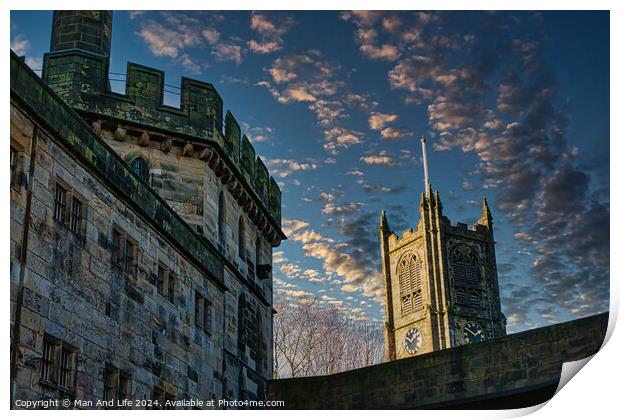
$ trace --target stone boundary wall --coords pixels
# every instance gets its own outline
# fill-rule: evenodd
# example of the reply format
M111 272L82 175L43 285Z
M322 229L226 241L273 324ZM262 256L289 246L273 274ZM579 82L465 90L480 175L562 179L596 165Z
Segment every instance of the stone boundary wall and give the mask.
M484 400L496 399L503 396L524 394L536 389L556 387L560 377L563 363L583 359L596 353L602 345L607 330L608 312L585 318L506 336L496 340L449 349L328 376L274 380L269 385L269 400L284 400L284 409L409 409L440 408L460 405L475 400L481 401L479 408L484 407Z

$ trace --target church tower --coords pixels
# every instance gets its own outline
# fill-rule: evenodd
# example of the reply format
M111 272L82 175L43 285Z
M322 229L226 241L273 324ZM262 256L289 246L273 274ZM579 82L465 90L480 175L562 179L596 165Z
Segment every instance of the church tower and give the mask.
M443 213L439 193L432 191L429 181L426 154L426 140L421 138L425 178L425 190L421 195L419 208L420 216L416 229L407 229L400 238L389 228L387 215L382 211L379 230L385 292L385 343L387 360L394 360L466 344L479 342L505 335L505 318L501 312L493 234L492 216L487 201L483 199L481 217L471 230L463 222L453 225Z

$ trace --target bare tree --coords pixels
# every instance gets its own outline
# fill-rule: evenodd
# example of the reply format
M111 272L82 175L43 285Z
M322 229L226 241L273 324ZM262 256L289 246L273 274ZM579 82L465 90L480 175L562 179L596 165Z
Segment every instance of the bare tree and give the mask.
M274 321L274 378L325 375L376 364L383 361L383 336L380 324L353 320L343 310L331 305L324 305L318 300L309 300L278 298L274 304L277 311Z

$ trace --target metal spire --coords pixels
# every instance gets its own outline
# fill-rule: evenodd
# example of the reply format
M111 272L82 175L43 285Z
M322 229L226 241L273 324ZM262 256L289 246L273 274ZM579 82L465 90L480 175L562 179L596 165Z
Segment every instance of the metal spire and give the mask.
M427 197L430 198L430 185L428 175L428 167L426 149L426 140L424 136L422 136L420 140L420 142L421 140L424 171L425 192Z

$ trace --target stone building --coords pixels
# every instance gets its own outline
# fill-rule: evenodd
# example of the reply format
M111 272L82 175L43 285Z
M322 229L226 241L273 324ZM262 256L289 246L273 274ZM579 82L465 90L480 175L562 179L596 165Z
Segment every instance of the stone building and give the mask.
M45 55L42 78L37 77L15 54L11 52L11 401L69 397L89 401L123 398L163 400L198 399L265 399L266 382L272 376L272 251L285 237L281 229L281 192L230 112L224 116L222 100L213 85L184 77L181 82L181 108L163 105L164 73L155 69L128 63L125 95L110 91L108 73L111 41L112 11L62 11L54 13L51 52Z
M379 230L385 293L386 322L384 331L387 360L394 360L506 335L506 321L501 311L496 264L492 217L487 201L483 200L481 217L471 230L463 222L453 225L443 213L439 194L431 190L427 175L425 142L422 138L426 191L422 193L419 207L420 217L416 229L407 229L400 238L390 230L386 214L382 211Z

